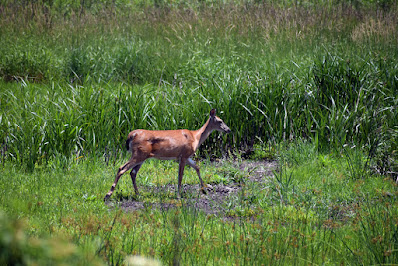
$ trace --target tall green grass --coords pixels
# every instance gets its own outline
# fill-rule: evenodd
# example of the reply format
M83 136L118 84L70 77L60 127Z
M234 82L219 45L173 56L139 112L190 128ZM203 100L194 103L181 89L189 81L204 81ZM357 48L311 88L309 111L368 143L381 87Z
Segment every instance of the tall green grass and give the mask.
M128 132L136 128L158 129L199 128L207 118L210 108L217 107L219 114L233 130L233 135L215 137L208 140L205 145L206 151L234 149L244 149L259 141L276 143L281 141L303 138L311 139L322 149L335 149L343 151L346 146L358 145L364 148L379 170L385 173L396 171L397 127L396 97L397 93L397 66L394 61L377 58L358 59L353 63L335 55L327 54L314 59L306 76L298 76L302 70L290 71L279 74L248 71L244 74L225 69L230 67L212 62L203 62L203 73L189 79L189 85L180 80L170 83L164 81L159 84L137 85L110 82L97 84L69 85L64 83L38 84L23 81L18 83L3 83L1 110L2 159L13 161L33 170L35 166L45 164L58 155L78 157L94 153L108 158L116 158ZM196 73L190 70L185 73ZM294 68L300 67L292 64Z
M367 164L382 173L394 176L397 172L397 62L396 4L376 12L366 7L331 5L322 4L310 6L295 5L290 8L273 4L223 4L210 7L134 8L123 2L118 3L126 9L107 6L108 2L98 5L76 6L62 16L56 4L50 7L46 1L22 7L13 1L2 4L4 15L1 21L0 61L1 91L0 113L2 162L10 160L31 170L59 156L66 158L83 156L93 153L103 156L107 161L117 157L127 133L134 128L160 129L197 128L205 121L209 108L217 107L220 115L233 130L233 135L213 138L207 141L202 151L211 154L218 150L247 149L257 142L265 143L304 138L314 141L320 149L334 149L344 152L345 147L356 145L364 148L370 160Z

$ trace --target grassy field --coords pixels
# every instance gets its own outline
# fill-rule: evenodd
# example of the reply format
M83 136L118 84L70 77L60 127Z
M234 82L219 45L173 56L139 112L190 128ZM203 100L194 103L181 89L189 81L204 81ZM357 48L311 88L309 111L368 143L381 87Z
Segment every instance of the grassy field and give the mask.
M166 264L391 264L398 262L398 209L397 203L398 147L398 7L394 1L247 1L47 1L0 1L0 189L0 225L0 264L122 264L131 254L151 258ZM144 194L136 198L129 176L122 178L110 203L105 204L102 200L112 183L118 166L128 158L123 146L128 132L136 128L155 129L198 128L206 121L210 108L216 108L219 115L234 132L228 135L213 133L197 153L205 181L213 186L221 184L237 190L218 203L220 212L212 214L191 204L207 198L196 193L196 171L186 170L183 182L189 189L182 201L166 188L176 186L178 167L174 162L150 161L143 166L136 181ZM245 167L248 160L259 165L266 160L276 160L278 165L274 175L253 179L255 168ZM122 202L142 203L143 208L127 212Z
M339 154L319 154L314 144L298 143L282 149L279 162L284 164L274 176L261 183L250 180L248 170L240 171L238 166L244 162L238 159L233 166L229 160L218 164L201 162L205 182L214 185L222 182L231 187L235 185L230 173L234 173L234 180L239 179L239 192L231 194L220 206L223 210L216 215L209 214L187 203L201 199L198 190L188 192L181 201L172 193L162 192L154 194L154 190L169 184L176 186L177 164L150 161L143 166L137 181L143 196L134 197L131 181L126 177L119 182L116 195L108 206L101 201L112 180L116 168L94 159L70 163L67 169L48 169L27 173L13 167L8 167L3 171L0 185L4 191L1 195L2 208L9 217L18 217L18 224L14 220L2 222L12 228L2 234L3 257L7 255L10 263L20 260L29 263L37 262L47 264L66 262L85 264L119 264L130 254L156 258L165 264L215 264L219 265L242 264L389 264L397 262L397 185L390 179L364 172L361 178L353 178L352 172L358 170L359 165L350 166L349 159ZM134 212L123 210L122 204L131 200L144 202L143 208ZM184 184L198 184L195 171L187 169ZM56 252L57 248L65 251Z

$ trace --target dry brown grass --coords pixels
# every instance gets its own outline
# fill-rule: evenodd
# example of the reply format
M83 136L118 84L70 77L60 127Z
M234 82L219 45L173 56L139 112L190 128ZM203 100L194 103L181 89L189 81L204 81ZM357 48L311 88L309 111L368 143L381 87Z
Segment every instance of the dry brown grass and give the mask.
M333 34L343 34L355 41L361 41L371 38L377 40L393 38L397 39L398 8L394 7L386 11L381 10L357 9L351 6L338 5L330 7L322 6L303 7L301 6L281 7L274 4L227 4L214 7L206 7L194 10L190 8L155 8L155 7L130 10L124 9L105 8L94 13L82 10L71 11L66 14L38 4L31 3L25 6L19 5L0 6L0 26L4 29L19 31L31 30L37 32L49 32L59 34L66 32L76 32L80 34L86 34L102 32L112 33L119 32L145 32L149 29L158 34L170 30L174 32L177 39L182 39L187 35L195 36L198 32L204 29L218 36L229 36L233 33L245 37L255 34L266 40L282 35L292 39L311 37L329 32Z
M351 36L352 40L359 42L369 40L374 40L379 42L382 41L398 39L398 29L397 27L398 23L397 16L386 16L382 17L372 17L366 20L360 22L357 26L352 29Z

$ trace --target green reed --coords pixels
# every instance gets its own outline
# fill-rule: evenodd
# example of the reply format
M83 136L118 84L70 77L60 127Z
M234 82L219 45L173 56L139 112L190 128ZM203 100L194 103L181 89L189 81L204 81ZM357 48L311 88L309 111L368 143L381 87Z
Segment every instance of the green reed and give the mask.
M378 161L379 166L387 168L393 164L393 156L396 145L396 80L387 81L386 76L395 69L394 63L376 59L360 60L357 66L336 56L328 55L313 63L308 77L297 78L296 73L287 73L278 78L250 71L233 76L231 71L212 69L219 66L209 65L205 74L216 73L210 78L201 77L196 85L189 85L177 80L171 84L164 81L157 85L131 85L111 82L99 84L71 85L53 83L48 85L29 83L3 83L2 99L2 117L3 159L21 163L31 169L37 164L42 164L58 154L77 157L89 153L114 153L123 148L125 137L133 128L162 129L188 128L197 130L204 122L211 107L217 107L219 114L233 130L233 135L210 138L205 144L205 149L223 151L251 146L260 139L264 142L276 142L301 138L313 139L320 149L342 149L347 146L357 145L365 148L372 158L379 156L385 161ZM388 150L380 151L384 146ZM380 60L377 64L372 60Z

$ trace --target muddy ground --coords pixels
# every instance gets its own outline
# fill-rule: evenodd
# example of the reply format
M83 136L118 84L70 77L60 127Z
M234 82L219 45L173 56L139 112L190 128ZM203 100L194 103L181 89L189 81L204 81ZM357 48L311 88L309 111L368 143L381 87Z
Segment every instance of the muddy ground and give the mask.
M204 212L210 215L225 215L226 213L231 207L232 198L236 199L242 188L242 183L230 182L226 185L222 183L216 184L208 184L207 189L207 194L200 193L199 184L191 185L183 184L183 197L181 201L175 200L170 201L170 197L166 195L175 195L175 185L156 186L148 187L142 187L141 191L145 193L149 191L159 196L156 199L157 202L151 203L138 200L133 198L127 199L126 198L118 200L117 204L122 209L126 211L133 211L146 208L151 208L166 209L174 208L176 204L182 204ZM273 173L277 167L276 161L245 161L234 164L235 169L239 169L244 174L245 182L254 182L263 183L273 176Z

